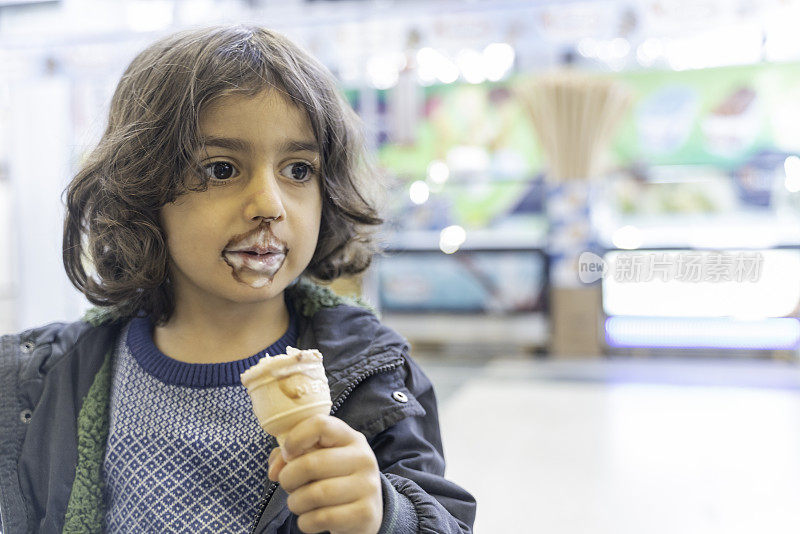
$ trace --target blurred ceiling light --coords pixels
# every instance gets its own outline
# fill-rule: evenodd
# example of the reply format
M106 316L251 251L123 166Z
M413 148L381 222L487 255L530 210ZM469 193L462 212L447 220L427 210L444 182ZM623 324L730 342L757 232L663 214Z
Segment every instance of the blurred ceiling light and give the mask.
M636 53L638 62L645 67L653 65L657 60L663 56L664 52L664 43L660 39L652 38L647 39L638 46Z
M128 25L132 30L139 32L156 31L169 27L173 21L174 7L173 2L162 0L134 0L126 3L125 6L126 17Z
M623 38L619 37L611 40L601 50L600 59L607 61L626 57L630 53L631 47L629 41Z
M423 85L429 85L439 81L446 84L456 81L459 75L459 70L455 63L439 51L429 47L424 47L417 52L418 78Z
M499 81L512 69L515 58L515 52L512 46L506 43L491 43L484 48L483 53L484 64L487 80L494 82Z
M384 54L371 57L367 63L367 75L372 86L380 90L388 89L396 85L399 79L399 72L404 68L406 63L404 55L400 53L394 53L392 54Z
M612 241L615 246L620 249L633 250L641 247L643 243L642 233L640 229L630 225L622 227L615 231L612 237Z
M484 56L480 53L471 49L463 49L457 54L456 63L463 77L468 83L477 84L484 82L486 79L486 72Z
M448 166L442 160L434 160L427 166L427 176L434 184L443 184L448 180L450 173Z
M412 183L410 187L409 193L411 201L415 204L418 205L424 204L429 198L430 194L430 190L428 184L423 181L419 180Z
M459 72L458 67L452 61L448 59L446 64L443 65L443 67L437 75L437 79L443 83L447 84L455 82L458 78Z
M437 67L441 60L441 52L429 47L424 47L419 50L416 55L416 59L418 67L417 72L419 80L425 84L431 84L436 81Z
M785 175L786 173L785 182L785 186L788 191L793 193L800 192L800 158L794 155L786 158L784 165Z
M624 59L629 55L631 48L630 43L624 38L619 37L611 40L597 40L589 38L581 39L577 46L578 53L585 57L590 58L597 59L607 64L615 70L620 70L624 65Z
M446 254L450 254L455 253L466 240L466 232L461 226L453 225L445 228L441 231L439 244L440 250Z

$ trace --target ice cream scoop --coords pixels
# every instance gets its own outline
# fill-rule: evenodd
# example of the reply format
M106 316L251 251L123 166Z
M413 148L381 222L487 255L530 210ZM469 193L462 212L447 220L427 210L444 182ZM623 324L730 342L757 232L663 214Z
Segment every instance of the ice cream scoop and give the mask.
M302 350L288 346L285 354L262 358L259 362L242 373L240 377L250 396L257 419L264 430L277 438L278 443L281 447L286 433L303 420L315 414L329 414L332 404L327 379L324 371L322 354L316 349Z

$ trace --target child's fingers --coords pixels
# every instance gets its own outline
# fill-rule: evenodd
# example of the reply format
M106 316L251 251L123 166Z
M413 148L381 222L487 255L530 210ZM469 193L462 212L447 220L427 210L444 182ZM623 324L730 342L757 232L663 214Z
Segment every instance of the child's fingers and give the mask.
M294 459L284 466L280 472L279 481L284 490L290 493L303 486L315 481L346 476L362 471L377 470L377 463L373 455L367 455L358 447L336 447L334 448L319 449Z
M268 478L273 481L277 481L283 468L286 464L279 447L275 447L270 454L268 462Z
M282 451L284 458L288 461L298 457L315 448L320 447L324 448L342 446L351 443L363 435L349 427L343 420L327 415L315 415L299 423L287 434L283 444Z
M320 508L345 504L358 500L362 496L363 488L349 482L347 477L338 477L314 482L301 487L289 495L287 505L294 514L299 515Z

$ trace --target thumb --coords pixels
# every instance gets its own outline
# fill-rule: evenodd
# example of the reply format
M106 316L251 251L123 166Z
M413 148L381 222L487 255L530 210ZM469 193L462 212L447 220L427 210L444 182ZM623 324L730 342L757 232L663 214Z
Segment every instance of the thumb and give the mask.
M276 447L271 451L268 463L268 478L274 482L278 481L279 475L286 463L281 452L280 447Z

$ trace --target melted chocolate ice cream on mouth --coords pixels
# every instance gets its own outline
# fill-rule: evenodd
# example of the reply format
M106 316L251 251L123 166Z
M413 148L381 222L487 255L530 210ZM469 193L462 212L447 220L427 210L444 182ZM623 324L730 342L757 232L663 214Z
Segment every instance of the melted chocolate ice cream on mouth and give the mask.
M237 282L244 283L255 288L260 288L270 283L285 261L289 248L271 232L269 223L263 224L255 231L240 239L234 239L235 244L225 248L222 253L223 260L232 268L232 275Z

